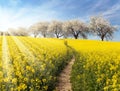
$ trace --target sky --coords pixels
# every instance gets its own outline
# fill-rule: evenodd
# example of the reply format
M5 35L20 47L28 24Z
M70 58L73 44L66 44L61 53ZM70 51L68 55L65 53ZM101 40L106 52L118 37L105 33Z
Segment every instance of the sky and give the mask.
M112 25L115 25L120 26L120 0L0 0L0 29L1 31L5 31L10 28L24 27L28 27L27 28L33 24L40 21L47 21L58 20L62 20L77 19L75 18L82 20L88 23L91 16L102 15L111 22ZM120 41L120 31L117 31L114 35L113 41ZM96 36L94 37L89 37L92 39L97 39Z

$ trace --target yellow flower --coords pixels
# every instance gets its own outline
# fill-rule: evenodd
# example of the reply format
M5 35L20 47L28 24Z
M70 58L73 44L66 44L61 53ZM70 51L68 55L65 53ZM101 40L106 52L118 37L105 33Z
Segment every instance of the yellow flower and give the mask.
M44 86L44 89L47 90L48 88L48 86Z
M44 82L48 81L46 79L42 79L43 83Z
M12 81L12 83L17 83L17 79L15 78L13 78Z

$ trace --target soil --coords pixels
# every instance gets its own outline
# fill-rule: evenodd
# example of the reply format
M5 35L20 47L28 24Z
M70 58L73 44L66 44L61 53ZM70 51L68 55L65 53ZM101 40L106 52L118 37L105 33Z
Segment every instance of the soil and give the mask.
M56 91L72 91L71 83L70 80L70 76L72 68L73 63L74 65L75 58L73 58L67 65L60 74L60 76L58 78L58 83L56 87Z

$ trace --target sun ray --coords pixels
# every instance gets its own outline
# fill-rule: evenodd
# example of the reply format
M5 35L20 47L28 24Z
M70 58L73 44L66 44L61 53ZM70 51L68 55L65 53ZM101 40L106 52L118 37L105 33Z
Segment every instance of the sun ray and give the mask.
M5 77L9 77L9 74L10 70L9 68L10 64L9 66L10 58L9 50L7 42L6 37L7 36L3 35L2 46L2 55L3 67L3 71L7 73L6 74Z
M8 62L10 61L9 52L7 41L5 35L3 35L2 46L2 53L3 51L2 55L3 54L2 58L4 61L5 66L8 66Z
M10 89L9 83L12 79L13 78L15 77L14 68L12 63L10 59L10 54L8 45L7 40L5 35L3 35L2 44L2 61L3 67L3 71L4 77L3 75L4 81L4 82L8 84L5 84L5 86L6 88L5 87L6 90ZM17 85L15 84L14 84L15 86Z
M20 41L17 37L13 36L12 37L19 49L24 55L28 57L29 60L33 60L31 61L34 62L35 58L31 51ZM27 62L30 64L33 64L31 63Z

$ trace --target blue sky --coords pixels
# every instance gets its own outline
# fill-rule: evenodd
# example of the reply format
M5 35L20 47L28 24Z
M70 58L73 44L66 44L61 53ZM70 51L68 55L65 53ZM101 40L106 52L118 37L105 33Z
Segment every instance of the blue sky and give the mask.
M22 26L23 27L28 27L33 24L39 21L49 21L57 19L60 20L67 20L71 19L78 18L88 23L90 16L97 15L101 14L102 15L106 18L114 25L120 25L120 0L0 0L0 30L2 30L3 31L8 29L9 28L14 28ZM120 32L116 32L114 35L114 39L112 40L119 41L120 41ZM97 37L92 37L92 39L95 39Z

